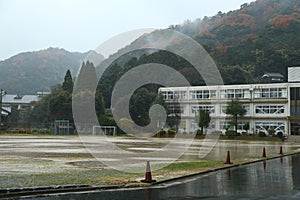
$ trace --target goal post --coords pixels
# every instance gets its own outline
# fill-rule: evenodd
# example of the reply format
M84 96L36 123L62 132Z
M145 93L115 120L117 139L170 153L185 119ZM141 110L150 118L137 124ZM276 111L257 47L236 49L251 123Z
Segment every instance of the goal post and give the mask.
M116 134L116 126L93 126L93 129L92 134L95 135L111 135L115 136Z
M54 123L54 135L61 134L65 134L69 135L70 133L70 121L68 120L55 120Z

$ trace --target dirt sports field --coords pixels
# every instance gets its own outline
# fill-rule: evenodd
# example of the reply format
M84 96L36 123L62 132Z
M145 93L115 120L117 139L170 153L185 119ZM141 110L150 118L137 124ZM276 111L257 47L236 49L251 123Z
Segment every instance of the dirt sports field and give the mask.
M86 148L79 137L75 136L9 136L0 136L0 188L37 186L42 185L73 184L107 185L112 184L132 184L137 183L143 178L144 174L140 173L135 174L118 171L106 166L91 155ZM199 159L198 155L202 140L195 140L193 144L177 162L163 169L153 172L153 177L159 180L165 179L216 167L222 166L226 158L226 152L230 150L232 159L234 163L244 162L261 158L262 152L262 147L266 148L268 157L275 156L279 153L280 146L282 146L284 153L291 153L300 151L300 144L292 143L253 141L237 141L225 140L219 141L210 153L204 159ZM148 152L160 148L169 143L171 139L156 138L151 141L126 137L113 137L108 139L123 149L130 151ZM103 149L107 156L117 158L118 151L108 153Z

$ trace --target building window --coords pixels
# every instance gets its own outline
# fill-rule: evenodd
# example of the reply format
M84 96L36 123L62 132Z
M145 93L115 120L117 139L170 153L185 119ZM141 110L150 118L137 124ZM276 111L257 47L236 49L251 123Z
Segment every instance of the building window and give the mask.
M236 90L235 91L235 98L240 98L238 99L243 98L243 90L239 89L238 89Z
M271 88L270 91L270 98L277 98L278 96L278 89L276 88Z
M254 98L285 98L287 97L286 88L264 88L262 89L255 89L254 94Z
M216 90L210 90L210 97L211 99L215 99L216 97Z
M220 121L220 130L226 130L230 128L231 126L229 122L227 121Z
M263 98L269 98L269 89L262 89L261 96Z
M174 98L174 92L172 91L164 91L166 92L162 92L163 96L163 99L166 100L173 100Z
M235 98L234 91L233 89L230 89L226 91L227 95L228 100L229 99L231 99Z
M220 121L220 130L226 130L230 129L230 130L232 129L233 131L234 127L232 124L231 125L229 121ZM245 130L245 128L244 128L246 124L250 124L249 123L248 121L239 121L238 124L238 130Z
M285 112L285 108L284 105L260 105L255 107L255 113L258 114L283 114Z
M168 108L169 114L184 114L184 110L183 106L180 106L180 104L173 104L173 105L171 104L167 106L169 107Z
M282 131L284 134L285 129L285 125L284 122L256 122L255 125L256 126L256 130L257 132L261 131L265 132L271 130L271 129L277 131Z
M220 91L220 95L221 99L230 99L239 98L237 99L249 98L249 91L245 89L225 89L227 90L222 90Z
M182 100L186 99L186 91L176 91L175 90L174 95L177 99Z
M208 91L210 90L198 90L194 91L190 91L190 99L204 99L215 98L216 96L216 91L214 90Z
M242 105L245 110L246 110L246 114L244 115L250 115L250 105L248 104L244 104ZM220 108L220 113L222 114L226 114L227 105L221 105Z
M212 114L215 113L215 107L210 105L202 105L198 106L192 106L191 108L192 114L198 114L200 109L203 110L207 111Z

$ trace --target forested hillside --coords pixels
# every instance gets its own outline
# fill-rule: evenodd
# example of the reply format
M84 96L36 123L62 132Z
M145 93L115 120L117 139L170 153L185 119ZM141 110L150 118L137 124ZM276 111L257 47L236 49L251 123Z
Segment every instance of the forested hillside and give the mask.
M265 72L278 72L282 74L286 77L288 67L300 65L300 1L294 0L258 0L249 4L243 4L240 9L226 13L218 12L214 17L206 17L192 21L186 20L182 25L171 25L169 28L183 33L188 35L197 41L204 47L214 60L221 73L223 80L225 84L240 84L257 82ZM122 57L114 62L104 74L99 84L99 89L103 94L107 106L110 106L110 94L115 83L125 72L138 65L151 62L165 64L172 67L182 73L189 80L192 85L201 85L205 84L200 76L196 74L191 65L180 57L165 51L143 51L138 54L134 53L126 56L127 60ZM145 42L147 39L140 38L132 44ZM117 61L122 59L122 63ZM122 50L118 53L121 54Z
M214 59L218 66L223 71L223 77L226 83L235 83L252 82L255 77L259 77L265 72L279 72L286 76L287 71L287 67L300 65L300 1L296 0L258 0L249 4L243 4L239 10L224 13L220 12L216 15L212 17L206 17L202 20L188 21L182 25L170 26L174 30L180 31L192 37L205 47L206 49ZM242 76L231 76L236 73L249 77L245 80Z
M82 63L89 52L83 53L73 52L69 52L63 49L55 48L47 48L49 49L37 51L22 53L0 62L0 84L1 88L5 90L9 93L22 94L34 94L38 91L50 91L51 86L55 85L61 82L68 68L74 76L77 72ZM101 55L97 55L101 59Z

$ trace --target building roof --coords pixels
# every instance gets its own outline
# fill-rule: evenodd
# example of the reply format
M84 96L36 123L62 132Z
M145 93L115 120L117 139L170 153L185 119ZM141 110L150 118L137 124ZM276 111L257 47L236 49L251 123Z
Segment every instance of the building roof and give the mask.
M18 95L4 94L2 97L2 103L5 104L28 104L35 101L35 102L40 100L40 97L36 95Z
M261 77L277 77L284 78L284 76L282 74L278 73L266 73Z

